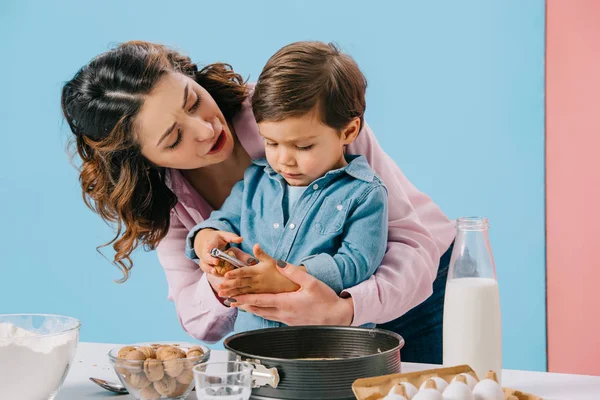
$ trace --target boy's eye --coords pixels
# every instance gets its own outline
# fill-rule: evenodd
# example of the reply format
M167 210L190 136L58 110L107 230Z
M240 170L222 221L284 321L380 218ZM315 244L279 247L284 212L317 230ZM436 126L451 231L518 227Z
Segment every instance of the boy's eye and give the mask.
M313 146L314 145L309 145L307 146L297 146L297 149L303 151L310 150Z
M267 146L271 146L272 147L277 146L277 143L271 142L265 142Z

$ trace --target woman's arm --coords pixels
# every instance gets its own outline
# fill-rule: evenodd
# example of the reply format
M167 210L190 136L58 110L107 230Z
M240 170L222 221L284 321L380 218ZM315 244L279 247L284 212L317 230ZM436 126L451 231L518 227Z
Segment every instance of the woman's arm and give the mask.
M233 329L234 322L237 315L237 310L225 306L220 302L206 276L195 262L186 257L185 251L186 238L188 231L179 220L176 214L172 212L170 229L166 237L162 240L157 249L159 259L165 271L169 289L169 299L174 301L180 322L186 332L197 339L209 342L217 342Z
M348 153L361 154L365 155L371 165L388 189L389 214L388 237L388 249L380 267L370 279L345 291L353 297L354 307L353 325L361 325L369 322L382 323L395 319L421 303L431 295L433 282L436 276L440 258L446 248L439 249L438 242L449 246L454 236L454 230L450 222L428 196L418 191L403 174L395 163L381 148L369 127L366 123L353 144L348 147ZM444 238L436 238L430 228L441 226L440 233ZM419 215L427 217L427 221L422 221L414 210L419 207Z

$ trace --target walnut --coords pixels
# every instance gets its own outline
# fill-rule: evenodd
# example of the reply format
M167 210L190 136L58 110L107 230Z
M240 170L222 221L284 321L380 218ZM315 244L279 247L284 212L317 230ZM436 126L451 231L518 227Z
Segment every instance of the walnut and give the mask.
M146 359L152 359L156 358L156 353L154 348L147 346L142 346L137 349L137 350L143 353L146 357Z
M186 357L188 358L192 358L199 357L203 355L204 355L204 350L199 346L194 346L189 348Z
M171 347L172 346L164 345L160 345L159 347L155 349L156 359L161 359L161 356L163 352L170 351Z
M222 276L226 274L228 272L234 269L235 269L235 267L227 261L219 259L219 264L214 267L216 274ZM230 256L235 257L235 253L233 251L229 250L225 252Z
M170 396L176 389L177 383L175 379L169 376L165 376L163 379L153 384L157 392L164 396Z
M184 369L176 378L177 382L178 382L185 385L189 385L193 380L194 376L193 375L193 371L190 369Z
M146 359L144 363L144 372L147 378L152 382L160 381L164 376L164 371L162 363L160 360L150 359Z
M163 361L167 359L171 360L175 358L185 358L186 356L185 352L178 348L170 346L160 346L156 351L156 359Z
M125 359L128 360L137 360L142 361L146 359L147 358L145 354L142 352L137 350L133 350L126 354Z
M131 371L129 370L131 369L127 363L127 362L119 360L116 360L115 367L116 372L126 378L130 375Z
M195 365L200 357L201 357L205 354L203 349L199 346L193 346L188 349L186 356L186 361L184 364L186 369L192 369Z
M185 384L177 383L176 389L171 394L172 397L180 397L184 395L189 388L190 386L189 384Z
M137 350L133 350L128 353L125 357L126 360L129 360L124 364L131 373L142 372L143 368L143 362L146 358L145 354Z
M122 348L121 348L118 353L118 358L125 358L128 353L137 349L133 346L126 346Z
M179 376L183 371L185 366L184 361L180 358L178 354L170 354L163 359L164 371L166 374L174 378Z
M160 399L161 395L161 394L157 392L153 385L149 385L141 389L141 398L144 400L156 400Z
M133 374L128 378L127 382L135 389L140 389L150 385L151 383L145 375L144 373L135 373L137 374Z

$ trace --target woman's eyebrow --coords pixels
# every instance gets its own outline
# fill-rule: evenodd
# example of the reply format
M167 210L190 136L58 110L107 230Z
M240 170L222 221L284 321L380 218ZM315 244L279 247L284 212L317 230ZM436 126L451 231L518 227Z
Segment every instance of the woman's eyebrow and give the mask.
M159 146L164 139L170 135L174 128L176 124L176 122L175 122L166 130L160 138L157 144L157 148ZM186 84L184 91L183 103L182 108L185 109L187 102L188 95L189 89L189 84Z

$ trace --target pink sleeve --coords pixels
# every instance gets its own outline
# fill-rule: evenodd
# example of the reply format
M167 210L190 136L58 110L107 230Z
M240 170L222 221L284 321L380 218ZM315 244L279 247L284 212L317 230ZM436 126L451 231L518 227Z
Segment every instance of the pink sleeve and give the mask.
M169 299L174 301L180 322L185 331L193 337L197 339L209 342L216 342L233 330L233 325L237 314L237 310L223 305L216 297L205 275L196 263L186 257L184 251L188 231L180 221L176 214L172 212L170 229L166 237L162 240L157 249L159 259L165 271L169 289Z
M440 250L432 234L424 225L415 211L415 207L420 207L423 215L427 216L432 224L450 223L433 202L413 186L403 174L392 159L382 150L366 122L356 141L348 147L348 153L365 155L372 167L388 188L389 216L388 241L387 251L381 265L374 275L364 282L344 291L352 296L354 304L354 319L352 325L356 326L368 323L384 323L399 317L428 298L432 292L432 284L436 276L440 257ZM439 215L434 210L439 210Z

